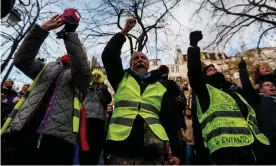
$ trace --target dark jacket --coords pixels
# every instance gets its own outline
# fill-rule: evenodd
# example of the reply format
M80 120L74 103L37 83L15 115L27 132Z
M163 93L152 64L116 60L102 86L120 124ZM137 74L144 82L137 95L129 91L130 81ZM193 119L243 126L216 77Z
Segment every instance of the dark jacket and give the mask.
M122 47L126 39L125 36L120 33L113 36L106 46L102 54L102 60L106 71L107 77L111 85L116 92L119 84L124 76L125 72L128 72L131 76L132 75L140 86L141 93L143 93L147 86L160 80L160 74L157 72L152 72L151 76L143 81L136 77L130 69L126 70L123 69L122 62L120 56ZM161 106L161 111L159 117L161 123L165 129L170 140L171 147L173 155L180 156L182 150L180 147L180 143L178 140L178 133L180 129L180 125L178 119L178 114L179 115L174 107L176 101L175 97L179 95L179 90L174 92L174 88L170 89L170 87L175 87L172 82L162 81L162 84L167 88L167 92L164 95ZM113 147L109 151L118 155L131 156L136 155L140 156L146 154L143 154L144 141L144 121L142 117L138 115L135 120L130 135L126 140L118 142L112 141L108 141L109 147Z
M104 121L106 120L106 112L107 106L112 100L111 95L108 90L107 87L107 85L105 88L101 88L100 85L89 85L87 92L87 94L83 102L83 104L86 110L86 118L95 118L100 119Z
M244 93L243 93L248 102L254 109L256 113L256 117L258 122L260 131L268 137L268 139L276 144L276 123L275 119L276 115L276 97L274 97L274 98L264 94L258 94L254 89L250 81L248 72L246 68L242 69L239 69L240 77Z
M30 93L18 112L13 119L6 132L7 134L21 131L27 124L42 118L45 120L45 123L41 123L41 119L34 123L40 125L35 127L32 131L40 130L38 132L46 135L53 136L72 144L76 144L76 135L72 130L72 117L74 109L73 102L75 85L84 97L86 94L86 89L91 79L91 74L87 59L77 34L75 33L68 33L64 39L65 46L70 59L70 65L64 65L59 58L56 62L49 63L45 69L33 90ZM43 68L44 63L35 59L42 44L48 35L49 33L36 24L31 30L22 43L15 55L14 65L30 78L34 80ZM46 118L45 114L46 110L52 112ZM35 125L32 125L31 128Z
M1 125L2 127L4 123L8 117L8 116L11 112L13 109L15 105L15 104L12 103L10 104L2 102L1 103Z

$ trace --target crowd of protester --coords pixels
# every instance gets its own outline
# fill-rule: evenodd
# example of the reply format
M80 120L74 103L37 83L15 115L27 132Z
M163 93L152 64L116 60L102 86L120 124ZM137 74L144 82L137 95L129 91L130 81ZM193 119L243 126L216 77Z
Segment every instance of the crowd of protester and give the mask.
M188 50L188 76L191 90L186 82L184 87L179 87L174 80L168 80L169 70L165 65L160 66L157 70L149 71L149 59L143 52L134 52L131 56L129 68L124 70L120 54L128 33L136 24L136 19L128 19L122 31L116 34L109 40L102 53L102 61L107 75L96 69L90 69L85 49L75 32L79 24L69 17L63 23L59 14L39 26L35 24L15 54L14 65L34 81L30 84L25 84L20 92L16 92L12 89L13 81L7 80L1 89L1 142L2 146L1 160L2 164L28 165L32 164L45 165L59 164L68 165L95 165L99 164L112 165L158 165L225 164L229 165L250 164L276 164L275 156L276 152L276 73L269 66L263 65L256 68L254 84L250 81L245 60L241 59L239 65L241 88L212 65L203 64L200 60L200 49L197 43L204 37L200 31L190 32L190 46ZM67 54L48 64L36 59L39 49L51 30L56 29L65 25L62 37L66 48ZM114 101L114 106L110 105L112 98L107 86L104 82L106 77L115 92ZM191 99L187 100L185 95L186 91L191 91Z

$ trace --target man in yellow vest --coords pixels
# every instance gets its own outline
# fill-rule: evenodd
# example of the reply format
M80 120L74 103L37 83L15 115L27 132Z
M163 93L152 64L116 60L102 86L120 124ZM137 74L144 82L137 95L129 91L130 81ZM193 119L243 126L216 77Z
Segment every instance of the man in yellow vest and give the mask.
M128 33L136 24L136 19L128 19L126 24L122 31L113 36L106 46L102 54L102 58L108 79L116 93L115 96L115 108L109 126L107 137L107 151L111 154L107 164L118 165L122 164L127 165L137 165L156 164L160 165L164 164L164 156L166 144L170 143L172 153L172 157L168 159L171 164L179 165L180 161L181 149L178 138L178 134L180 130L180 126L176 115L177 111L174 109L176 98L179 93L179 89L171 91L171 87L176 87L170 83L160 80L162 75L158 71L152 72L148 72L149 66L149 61L146 55L141 52L135 52L131 57L130 64L130 68L126 70L123 69L122 62L120 57L121 49L126 39L125 37Z
M269 141L259 130L256 119L255 113L253 109L242 96L235 92L229 91L229 85L226 81L223 73L217 71L214 65L210 65L203 67L203 73L201 69L200 52L200 48L196 45L203 37L200 31L196 31L190 33L190 43L191 47L188 48L188 75L191 85L197 96L197 116L199 120L205 147L208 149L215 164L229 164L233 165L240 164L255 164L264 160L265 154L269 146Z

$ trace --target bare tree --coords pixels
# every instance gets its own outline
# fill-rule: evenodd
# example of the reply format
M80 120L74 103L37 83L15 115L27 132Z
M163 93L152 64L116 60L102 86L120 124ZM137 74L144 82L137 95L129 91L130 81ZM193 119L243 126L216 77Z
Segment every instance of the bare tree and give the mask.
M137 24L135 28L126 36L130 44L130 48L131 54L134 50L138 51L142 51L144 48L148 49L149 40L157 52L165 48L164 44L169 42L162 42L163 46L160 45L162 39L166 39L166 35L174 32L167 28L169 21L177 21L172 14L171 11L178 6L180 0L113 0L103 0L95 7L92 7L92 3L95 6L95 4L89 1L85 2L85 1L79 2L84 4L85 8L81 13L87 12L83 19L87 25L83 34L87 37L82 41L86 41L91 44L93 43L96 45L102 44L106 44L106 37L111 36L118 32L119 29L122 29L124 23L127 18L131 17L137 19ZM164 36L161 40L160 36Z
M6 48L1 56L1 57L6 59L4 61L1 65L1 73L6 68L9 62L13 59L13 55L20 44L21 42L25 37L34 25L34 24L40 20L44 20L45 18L49 18L55 12L51 12L48 7L53 4L54 4L59 1L57 0L31 0L31 2L29 6L24 5L20 3L16 5L17 10L18 10L21 15L22 21L19 23L6 29L7 31L3 30L3 27L1 30L1 36L2 40L1 47L5 49Z
M200 0L200 5L194 14L206 14L206 11L211 13L211 17L214 22L215 20L215 25L212 31L216 34L212 40L206 48L208 48L212 46L223 45L227 44L231 39L237 35L237 34L246 30L250 31L250 26L257 30L259 34L259 38L257 44L258 48L262 40L266 35L275 33L276 27L276 0Z

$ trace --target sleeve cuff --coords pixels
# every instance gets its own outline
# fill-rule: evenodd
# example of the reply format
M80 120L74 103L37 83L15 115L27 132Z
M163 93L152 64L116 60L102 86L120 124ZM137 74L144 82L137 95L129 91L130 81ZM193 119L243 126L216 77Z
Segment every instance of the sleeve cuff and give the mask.
M49 32L42 28L40 25L36 24L35 24L33 28L39 31L40 32L45 34L46 35L50 34L49 33Z

